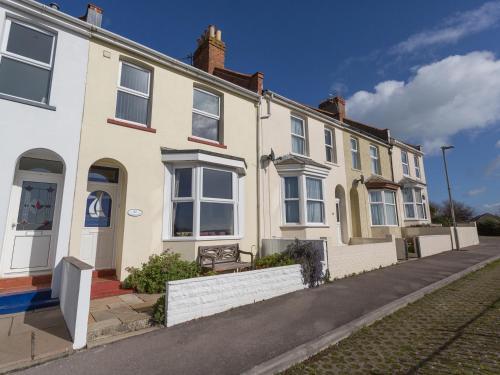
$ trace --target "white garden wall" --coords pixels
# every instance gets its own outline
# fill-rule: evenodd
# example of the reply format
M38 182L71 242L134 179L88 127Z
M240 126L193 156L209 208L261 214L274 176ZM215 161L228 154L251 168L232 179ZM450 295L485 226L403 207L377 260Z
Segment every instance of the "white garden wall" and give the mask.
M460 248L462 248L479 244L479 239L476 224L468 226L458 226L457 228ZM453 241L455 241L454 238L455 238L453 228L451 230L453 237Z
M187 279L167 282L166 289L166 304L165 308L166 326L171 326L194 319L215 314L233 308L278 296L306 288L303 282L300 265L292 265L290 266L278 267L259 270Z
M443 252L452 250L452 237L449 235L428 235L424 236L417 236L419 247L420 257L425 257L437 254Z
M73 257L64 257L62 263L61 281L60 292L60 308L68 329L73 340L73 349L80 349L86 346L87 341L87 330L90 300L92 272L93 267Z
M342 278L350 275L372 270L377 268L384 267L397 263L397 255L394 237L388 235L385 242L364 244L344 246L328 246L328 261L330 274L332 278Z

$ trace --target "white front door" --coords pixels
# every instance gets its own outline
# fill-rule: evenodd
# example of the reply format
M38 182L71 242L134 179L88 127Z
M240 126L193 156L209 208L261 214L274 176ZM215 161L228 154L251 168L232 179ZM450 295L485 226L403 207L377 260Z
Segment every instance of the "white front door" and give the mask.
M7 276L24 276L31 273L46 273L51 270L56 248L63 179L62 175L24 171L17 171L11 195L6 232L2 254L2 273Z
M340 206L340 199L338 198L336 198L336 219L337 235L337 239L338 245L343 245L342 236L342 227L340 213L341 213Z
M118 185L111 183L102 183L89 181L87 187L86 207L81 242L80 254L83 260L94 266L97 269L112 269L115 265L115 240L116 214L118 206Z

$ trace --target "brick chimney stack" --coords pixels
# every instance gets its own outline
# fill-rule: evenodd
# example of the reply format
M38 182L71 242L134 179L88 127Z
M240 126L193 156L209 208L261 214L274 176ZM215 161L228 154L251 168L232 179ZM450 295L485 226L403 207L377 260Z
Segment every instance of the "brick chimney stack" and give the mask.
M213 25L209 25L207 29L198 40L198 46L193 56L193 65L198 68L207 72L213 74L215 68L224 68L225 52L226 47L221 38L222 32Z
M339 96L335 96L326 100L319 104L319 109L321 109L333 113L338 120L342 122L346 116L345 101L344 97Z

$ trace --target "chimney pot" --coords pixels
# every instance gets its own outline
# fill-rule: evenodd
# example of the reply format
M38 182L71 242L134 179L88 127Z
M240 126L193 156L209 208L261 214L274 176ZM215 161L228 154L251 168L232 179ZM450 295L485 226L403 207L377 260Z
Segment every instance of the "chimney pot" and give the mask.
M217 30L216 35L216 39L220 41L222 41L222 32L221 30Z
M193 55L193 65L198 68L207 72L213 74L215 68L224 68L225 54L225 45L221 38L221 31L216 29L216 25L209 25L198 41L198 46Z
M215 27L214 25L210 25L209 28L209 36L211 37L215 37Z
M49 7L56 10L60 10L60 6L56 3L51 3L50 2Z
M100 27L101 27L103 10L99 7L93 4L89 3L87 6L87 11L85 15L85 16L79 18L95 26Z

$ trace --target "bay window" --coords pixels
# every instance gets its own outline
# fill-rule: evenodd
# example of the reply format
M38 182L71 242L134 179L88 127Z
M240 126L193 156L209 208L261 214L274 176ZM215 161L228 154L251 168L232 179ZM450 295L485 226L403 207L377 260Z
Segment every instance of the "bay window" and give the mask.
M151 72L148 70L129 63L124 61L120 61L120 75L117 93L116 118L147 126L149 121L150 101L150 88Z
M284 177L284 196L285 218L285 223L300 223L300 203L299 188L298 177Z
M409 176L409 163L408 154L407 152L402 150L401 153L401 157L402 165L403 175L408 176Z
M240 187L238 175L234 171L201 165L196 166L176 167L172 174L171 211L171 238L197 238L201 239L235 237L239 232L238 212Z
M402 189L405 217L407 219L426 219L427 217L425 202L422 195L422 189L418 188L411 188L407 187Z
M369 193L371 218L372 226L398 226L396 203L395 192L390 190L371 190Z
M291 115L291 126L292 148L292 152L296 154L306 155L306 134L305 123L303 119Z
M50 85L54 62L54 54L56 38L56 34L7 18L5 25L5 31L0 50L0 93L13 97L23 99L42 104L49 104Z
M221 97L213 93L196 88L194 88L193 93L192 125L192 135L196 137L202 138L217 142L221 142L220 132L221 108Z
M325 214L323 188L323 179L310 177L305 175L289 176L283 177L283 198L284 224L315 225L321 225L325 224Z

